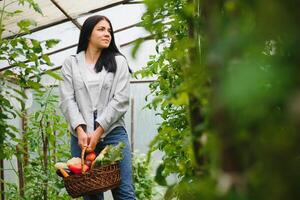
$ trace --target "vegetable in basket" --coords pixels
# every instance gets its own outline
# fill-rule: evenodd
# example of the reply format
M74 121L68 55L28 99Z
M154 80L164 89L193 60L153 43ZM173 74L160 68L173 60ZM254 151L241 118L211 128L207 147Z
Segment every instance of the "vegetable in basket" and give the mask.
M55 168L57 169L56 174L57 172L57 175L65 177L68 177L69 175L67 171L68 168L67 163L66 163L59 162L55 164Z
M95 152L94 151L92 152L87 154L85 158L86 161L91 161L91 162L95 160L96 156Z
M80 163L76 163L78 164L73 164L68 166L71 172L73 172L75 174L81 174L82 172L82 164ZM84 165L84 171L88 171L89 170L89 166L85 164Z
M99 167L100 166L114 163L115 162L123 159L123 157L122 153L124 148L125 148L125 144L123 142L119 142L118 145L115 146L111 145L107 145L100 153L93 162L91 168Z
M73 157L73 158L67 161L67 165L71 172L75 174L81 174L82 170L82 166L81 159L77 157ZM85 164L84 165L84 171L88 171L89 170L89 166Z

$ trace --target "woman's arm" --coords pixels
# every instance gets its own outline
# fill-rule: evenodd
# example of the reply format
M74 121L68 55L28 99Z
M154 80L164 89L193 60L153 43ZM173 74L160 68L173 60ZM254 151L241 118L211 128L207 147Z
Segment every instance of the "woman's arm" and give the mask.
M76 128L81 125L83 129L85 125L86 127L86 123L82 116L82 115L79 110L77 104L75 100L75 95L72 78L71 61L72 57L68 57L70 58L67 58L62 66L61 72L63 80L61 80L59 84L60 100L60 108L63 114L73 130L77 130Z
M108 130L110 126L114 123L124 115L128 109L129 105L130 85L130 75L129 70L126 59L123 57L121 57L122 60L118 63L116 75L116 88L115 90L112 98L101 114L97 117L96 121L104 131Z

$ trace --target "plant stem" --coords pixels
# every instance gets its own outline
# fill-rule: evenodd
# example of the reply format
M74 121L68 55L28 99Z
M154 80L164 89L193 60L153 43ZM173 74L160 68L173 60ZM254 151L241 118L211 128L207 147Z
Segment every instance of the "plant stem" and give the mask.
M23 156L24 167L28 166L29 162L29 157L28 146L28 142L26 137L27 121L27 111L25 107L24 110L23 108L21 112L22 114L22 119L21 117L22 125L22 141L23 139L24 158ZM23 88L22 89L25 93L25 89Z
M0 43L2 41L2 37L3 29L2 30L3 19L5 7L5 0L3 0L2 9L1 7L0 21Z
M193 141L193 148L195 159L197 163L199 170L204 164L205 160L204 155L200 156L200 150L202 149L202 145L200 139L202 135L202 131L198 128L199 124L205 123L204 122L204 117L202 113L202 111L200 107L200 100L192 93L194 92L190 92L189 95L189 106L190 120L191 130ZM193 73L195 68L200 68L202 67L198 61L200 60L198 58L200 53L197 45L194 45L196 46L190 48L188 56L189 56L188 61L188 72L186 75L188 80L189 74ZM195 21L196 19L194 15L197 13L197 5L191 17L190 15L187 19L188 23L188 29L189 37L194 40L197 41L198 37L199 32L198 34L196 27L195 29ZM191 4L195 2L193 0L189 0L187 4ZM203 82L206 80L202 80Z
M43 146L43 158L44 172L47 177L48 173L48 153L47 149L48 151L49 142L47 132L45 133L47 134L42 134L45 136L42 138ZM44 196L44 200L47 200L48 183L48 179L45 179L44 182L44 187L43 192ZM47 124L47 128L49 124L49 123L48 121Z
M22 159L22 154L19 149L19 146L17 145L16 149L17 155L16 153L17 157L17 164L18 168L19 184L19 194L21 199L25 198L24 197L24 173Z
M44 118L47 108L48 104L48 100L50 96L53 89L53 87L50 89L45 101L46 102L45 105L42 116L40 122L39 132L41 133L43 146L43 163L44 172L46 175L47 177L48 171L48 151L47 151L49 144L48 136L47 131L46 132L44 126L43 122ZM47 200L48 192L48 180L46 179L44 183L43 193L44 199L45 200ZM48 121L46 127L47 127L50 125Z
M0 182L1 187L0 188L1 196L1 200L4 200L4 182L1 180L4 180L4 166L3 159L1 159L0 162L0 178L1 184Z

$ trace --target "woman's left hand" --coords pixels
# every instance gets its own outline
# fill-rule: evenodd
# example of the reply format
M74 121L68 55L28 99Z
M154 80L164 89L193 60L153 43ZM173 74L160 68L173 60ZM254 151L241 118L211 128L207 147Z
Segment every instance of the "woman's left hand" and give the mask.
M96 130L93 132L89 134L89 142L88 147L93 150L94 150L98 142L104 131L102 127L100 126L98 126Z

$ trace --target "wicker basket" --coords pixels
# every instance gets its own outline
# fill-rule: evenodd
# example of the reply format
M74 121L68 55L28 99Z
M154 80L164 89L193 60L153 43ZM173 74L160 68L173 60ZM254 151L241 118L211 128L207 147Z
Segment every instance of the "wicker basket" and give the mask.
M71 197L76 198L81 196L94 194L112 189L119 186L121 179L120 175L120 171L118 163L113 163L115 164L105 165L98 168L95 168L87 172L82 171L82 174L76 174L63 178L65 187L67 191ZM85 150L84 148L81 155L82 163L84 163L84 154Z

